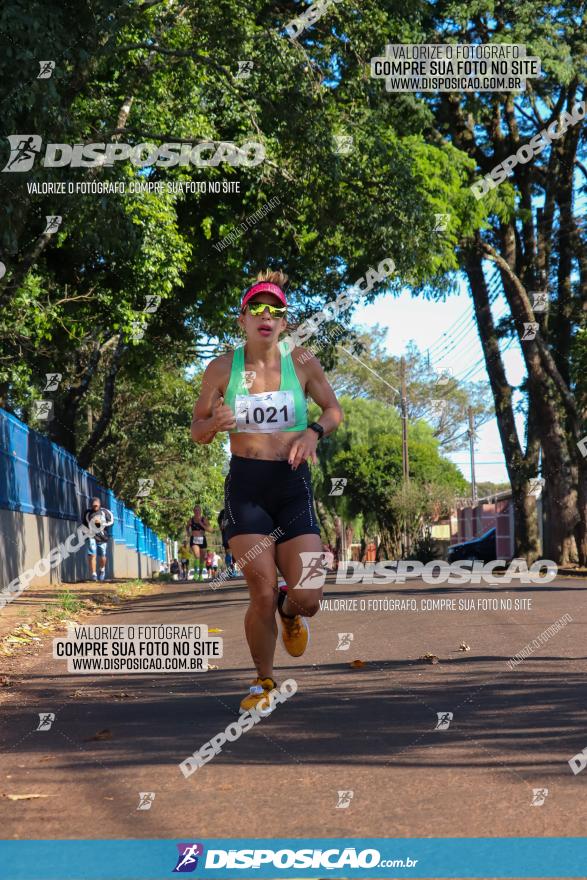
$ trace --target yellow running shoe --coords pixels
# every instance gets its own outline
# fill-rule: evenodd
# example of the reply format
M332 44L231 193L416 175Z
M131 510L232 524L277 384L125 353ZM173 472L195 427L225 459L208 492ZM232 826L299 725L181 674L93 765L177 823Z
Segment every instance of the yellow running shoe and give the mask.
M300 615L295 615L295 617L288 617L283 614L281 610L287 594L285 591L280 591L278 602L278 609L282 626L281 627L281 637L282 643L285 649L291 656L296 657L303 655L309 643L310 637L310 631L309 624L306 618Z
M269 701L266 699L271 691L277 688L276 682L271 678L265 678L257 677L251 685L249 689L250 693L241 701L239 711L243 713L252 709L256 709L260 715L267 715L271 713L272 709L269 705ZM258 704L263 701L263 707L258 709Z

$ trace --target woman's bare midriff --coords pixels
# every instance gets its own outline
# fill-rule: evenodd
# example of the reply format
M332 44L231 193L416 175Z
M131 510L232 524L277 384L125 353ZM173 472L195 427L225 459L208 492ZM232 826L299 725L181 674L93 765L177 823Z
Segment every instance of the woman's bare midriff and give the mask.
M305 431L285 431L267 434L234 434L230 436L230 447L233 454L245 458L269 460L288 460L290 450L294 441L302 435Z

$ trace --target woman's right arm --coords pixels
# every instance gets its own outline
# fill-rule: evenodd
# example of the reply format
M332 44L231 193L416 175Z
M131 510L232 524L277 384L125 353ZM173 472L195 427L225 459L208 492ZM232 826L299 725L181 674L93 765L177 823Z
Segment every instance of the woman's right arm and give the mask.
M192 440L197 443L206 444L211 443L217 433L236 427L235 415L230 408L224 404L223 390L228 364L225 357L220 357L210 363L204 373L200 395L194 407L191 429Z

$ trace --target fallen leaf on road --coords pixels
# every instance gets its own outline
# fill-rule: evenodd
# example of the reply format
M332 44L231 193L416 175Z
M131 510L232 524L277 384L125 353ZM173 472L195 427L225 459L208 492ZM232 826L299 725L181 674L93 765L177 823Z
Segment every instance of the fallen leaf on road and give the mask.
M355 660L350 663L351 668L361 668L365 666L366 664L364 661L360 660Z
M88 738L83 741L98 741L107 740L112 738L112 732L108 729L104 729L99 731L93 736Z
M50 797L48 796L50 795L33 793L27 794L21 794L3 795L8 799L14 801L42 798Z
M471 649L469 645L467 643L463 642L460 644L459 651L470 651Z
M418 658L422 661L432 664L439 664L439 659L435 654L427 653Z

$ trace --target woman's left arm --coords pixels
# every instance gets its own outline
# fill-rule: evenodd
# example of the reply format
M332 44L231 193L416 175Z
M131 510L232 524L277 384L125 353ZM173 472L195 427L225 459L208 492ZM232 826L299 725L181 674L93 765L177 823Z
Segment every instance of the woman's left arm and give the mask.
M323 410L321 415L316 422L323 427L325 436L335 431L343 419L343 413L335 394L317 358L313 356L303 365L306 377L305 391L318 405ZM308 428L292 445L288 460L294 470L302 463L307 460L317 463L316 447L320 436L312 429Z

